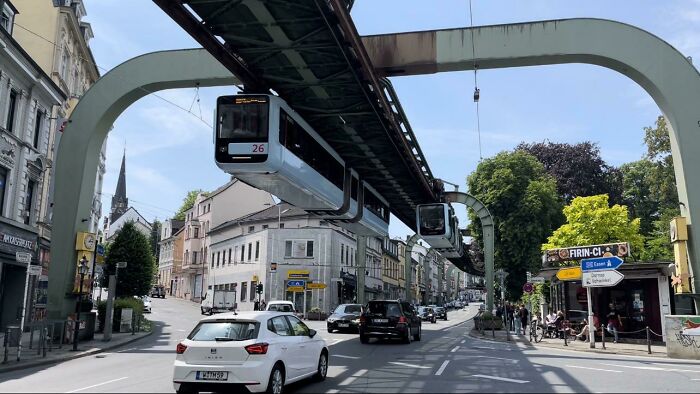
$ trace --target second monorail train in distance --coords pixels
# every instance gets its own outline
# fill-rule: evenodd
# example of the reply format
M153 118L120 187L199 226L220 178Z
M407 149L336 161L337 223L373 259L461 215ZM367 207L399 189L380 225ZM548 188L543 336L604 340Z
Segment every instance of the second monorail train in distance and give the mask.
M218 97L217 104L215 128L215 160L218 167L250 185L269 192L297 207L320 215L359 235L388 236L389 206L385 199L350 167L342 159L301 116L288 106L284 100L274 95L242 94Z

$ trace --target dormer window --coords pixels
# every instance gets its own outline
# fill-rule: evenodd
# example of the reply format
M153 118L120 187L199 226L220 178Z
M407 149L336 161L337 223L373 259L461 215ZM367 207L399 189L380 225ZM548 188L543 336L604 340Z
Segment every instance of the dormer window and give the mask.
M14 18L17 13L16 9L10 2L6 0L4 3L0 2L2 5L2 9L0 9L1 16L0 19L0 26L6 30L12 36L12 32L14 23Z

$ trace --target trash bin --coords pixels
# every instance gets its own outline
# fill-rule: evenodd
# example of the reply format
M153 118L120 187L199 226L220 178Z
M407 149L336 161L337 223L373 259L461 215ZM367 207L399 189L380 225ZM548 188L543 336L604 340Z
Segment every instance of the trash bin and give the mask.
M80 316L81 321L80 324L80 329L78 334L80 340L93 340L95 331L96 312L83 312Z
M19 347L19 344L21 335L20 326L7 326L5 330L5 347Z

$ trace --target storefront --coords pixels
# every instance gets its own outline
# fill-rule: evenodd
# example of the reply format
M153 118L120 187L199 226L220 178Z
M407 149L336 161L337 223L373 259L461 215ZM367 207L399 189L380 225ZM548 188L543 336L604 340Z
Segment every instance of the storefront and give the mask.
M0 329L4 330L9 325L19 326L21 317L22 303L24 298L26 271L26 263L20 263L16 261L16 252L25 252L31 254L33 264L37 264L37 233L15 226L3 220L0 223ZM31 312L28 308L25 321L31 320ZM29 308L32 297L28 296L26 300Z
M594 315L598 317L602 324L607 324L606 316L613 311L619 315L622 326L619 331L629 334L622 334L620 338L634 340L646 338L645 327L649 326L651 330L665 336L663 320L664 315L673 313L672 292L666 271L669 263L627 263L617 269L626 277L614 287L591 288L591 294ZM568 319L580 319L585 316L588 309L586 289L581 284L581 280L559 281L556 277L557 268L549 268L540 272L540 276L551 277L550 296L550 309L563 311ZM652 339L661 341L658 337Z

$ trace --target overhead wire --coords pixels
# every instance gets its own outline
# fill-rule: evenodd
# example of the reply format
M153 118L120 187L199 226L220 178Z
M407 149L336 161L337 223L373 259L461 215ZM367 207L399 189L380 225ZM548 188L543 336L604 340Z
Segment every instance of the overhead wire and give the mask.
M179 109L189 114L197 119L210 128L214 127L203 119L200 105L199 108L200 115L198 116L193 112L174 102L158 94L143 87L139 87L139 89ZM27 32L43 40L57 48L62 50L63 46L58 44L55 42L15 22L14 26L18 27ZM98 69L104 72L109 72L110 70L97 64L91 59L87 59L81 56L75 55L78 59L94 66ZM195 101L199 104L199 85L198 83L195 92Z
M473 98L476 105L477 130L479 151L479 155L480 161L483 160L482 149L482 145L480 129L480 113L479 106L480 90L478 87L477 73L478 69L478 63L476 57L473 17L472 0L469 0L469 9L470 29L471 37L472 51L474 74L474 94Z

